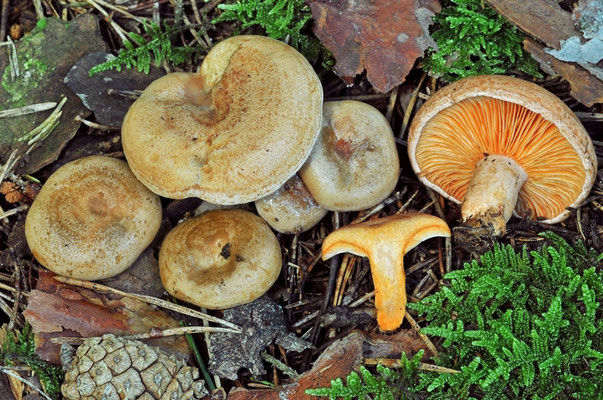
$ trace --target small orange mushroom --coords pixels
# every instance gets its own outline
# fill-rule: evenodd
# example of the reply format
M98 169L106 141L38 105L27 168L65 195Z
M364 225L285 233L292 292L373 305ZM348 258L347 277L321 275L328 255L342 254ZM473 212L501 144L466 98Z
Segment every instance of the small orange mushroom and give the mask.
M405 313L406 303L405 274L403 263L403 258L406 253L424 240L437 236L450 237L450 229L444 221L437 217L422 213L398 214L353 225L346 226L333 232L325 238L322 247L322 257L324 261L339 253L346 252L369 258L375 290L375 305L377 309L377 319L380 329L384 331L395 330L401 325Z
M594 183L597 170L597 159L592 141L578 118L559 98L536 84L508 76L485 75L465 78L438 90L418 111L410 127L408 139L408 154L411 165L422 182L449 200L460 204L464 225L478 236L485 234L497 236L505 233L507 222L513 214L525 218L538 219L545 223L552 224L565 220L570 214L570 209L578 207L587 197Z

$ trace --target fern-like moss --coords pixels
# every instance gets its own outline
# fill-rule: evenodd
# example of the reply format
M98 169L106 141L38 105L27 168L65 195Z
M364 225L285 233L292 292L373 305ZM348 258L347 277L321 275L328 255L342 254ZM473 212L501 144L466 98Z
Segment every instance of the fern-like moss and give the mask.
M58 399L60 394L60 388L64 375L60 367L51 364L39 358L35 353L35 349L34 336L31 330L31 326L27 324L19 334L15 335L11 332L7 332L4 340L0 345L0 359L4 365L11 366L19 366L24 365L29 367L39 379L46 394L53 399Z
M430 70L433 75L439 76L448 81L452 81L468 76L487 74L503 74L515 69L536 77L541 77L537 64L528 53L523 50L522 43L525 36L510 23L489 6L483 4L483 0L442 0L443 9L441 13L435 16L431 35L438 45L438 51L431 50L424 60L424 68Z
M298 50L311 62L322 60L325 66L332 64L330 53L321 45L320 41L309 32L309 26L312 16L309 6L302 0L236 0L226 4L221 4L217 7L223 10L222 14L212 23L227 22L239 22L242 30L256 25L263 28L269 37L279 40L288 40L290 45Z
M459 374L448 374L425 371L404 371L400 374L407 383L407 391L429 399L550 399L600 399L603 391L603 325L601 306L603 299L603 255L586 249L580 241L571 246L560 237L551 233L544 233L547 243L538 251L528 252L525 247L517 253L511 246L496 245L478 260L465 264L463 268L446 274L447 287L417 303L407 305L426 318L427 326L421 331L439 341L444 348L433 362L439 365L458 370ZM340 391L313 393L329 396L333 393L349 393ZM365 391L357 390L353 393L364 395ZM338 381L331 389L340 386Z
M141 72L148 74L151 66L153 62L159 66L164 59L175 65L182 64L196 56L199 52L201 48L174 46L172 42L174 36L181 31L185 27L176 28L165 25L163 31L156 23L143 23L144 30L148 39L134 32L128 33L130 40L124 42L125 49L122 49L116 57L104 63L97 65L90 69L89 73L90 77L97 73L113 69L120 71L123 66L129 69L135 67Z

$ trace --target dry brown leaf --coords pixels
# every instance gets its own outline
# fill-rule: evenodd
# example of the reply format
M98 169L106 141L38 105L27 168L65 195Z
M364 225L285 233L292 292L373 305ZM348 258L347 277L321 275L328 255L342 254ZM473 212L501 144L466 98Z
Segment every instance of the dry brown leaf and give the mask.
M329 387L331 380L348 376L350 372L357 369L365 358L389 358L400 359L402 349L411 357L420 349L425 349L424 360L429 354L422 341L412 330L403 330L393 335L381 334L367 335L363 332L357 331L343 338L332 343L319 357L313 365L312 369L302 374L296 382L267 390L250 390L242 388L238 388L231 391L228 396L227 400L304 400L312 398L305 394L305 390L310 388Z
M314 33L333 54L337 61L334 70L346 83L352 84L356 76L366 69L369 82L380 92L387 92L397 85L403 82L417 59L422 56L427 48L437 46L429 35L428 29L434 15L442 9L438 0L379 0L360 2L353 0L341 1L319 0L310 0L310 5L314 19Z
M24 313L27 320L32 326L36 341L37 353L40 357L50 362L58 364L60 346L49 342L50 338L63 336L86 337L100 336L109 333L117 335L147 333L153 328L165 329L178 327L179 323L164 312L136 299L98 293L91 290L62 284L52 279L53 273L41 270L36 289L31 291L28 306ZM184 336L151 339L147 343L182 356L188 356L190 351Z
M581 35L575 28L571 18L571 14L565 11L549 0L485 0L495 10L524 31L536 37L551 47L558 49L561 47L560 41L576 35Z
M603 82L587 71L586 69L575 63L569 63L561 61L549 54L545 52L544 47L531 40L528 39L524 41L524 47L539 63L542 69L550 73L554 72L560 75L570 83L571 87L571 95L577 100L589 107L596 103L603 103Z
M23 398L24 385L22 381L11 375L7 375L7 376L11 390L12 393L15 400L22 400ZM19 372L15 371L12 372L20 376Z

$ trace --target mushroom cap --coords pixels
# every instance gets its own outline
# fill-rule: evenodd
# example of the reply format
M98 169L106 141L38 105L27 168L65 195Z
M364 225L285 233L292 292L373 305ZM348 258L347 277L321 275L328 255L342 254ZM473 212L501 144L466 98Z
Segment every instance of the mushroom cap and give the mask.
M374 107L358 101L325 102L323 109L323 119L321 133L307 161L298 173L312 195L321 206L331 211L358 211L374 206L384 199L393 191L398 180L400 171L398 154L392 130L384 116Z
M160 250L159 259L160 275L165 289L176 298L209 309L224 309L251 302L266 292L276 280L281 270L282 258L279 242L269 226L259 217L248 211L229 209L210 211L179 224L165 238Z
M109 278L126 270L152 241L159 229L162 218L160 199L137 180L125 161L105 156L89 156L67 163L54 172L45 183L29 210L25 225L26 240L34 256L39 263L57 274L84 280L95 280Z
M239 204L254 201L275 191L294 175L307 158L319 134L322 115L322 87L317 75L302 55L286 44L266 37L246 35L233 37L219 43L208 53L198 73L172 73L157 80L147 87L127 113L122 128L123 149L130 167L136 176L154 192L169 198L199 197L215 204Z
M597 169L597 161L592 141L576 116L559 98L536 84L512 77L495 75L484 75L466 78L450 84L438 91L423 105L414 118L410 128L408 140L408 153L413 169L423 183L450 200L460 203L464 200L468 185L478 162L488 155L502 155L515 160L529 176L520 190L515 210L516 215L543 219L548 223L556 223L570 216L567 207L577 207L587 196L594 182Z
M275 230L282 233L290 233L303 232L313 227L326 215L328 211L319 205L310 193L297 173L275 192L255 202L256 209L259 215Z

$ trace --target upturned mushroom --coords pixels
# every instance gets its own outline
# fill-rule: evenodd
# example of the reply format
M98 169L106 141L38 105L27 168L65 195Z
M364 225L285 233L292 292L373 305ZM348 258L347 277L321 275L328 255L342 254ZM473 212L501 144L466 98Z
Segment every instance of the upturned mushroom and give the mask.
M538 85L512 77L487 75L462 79L439 90L423 105L413 120L408 139L408 153L413 169L423 183L451 201L462 204L462 217L466 226L479 235L500 235L506 232L506 223L514 212L520 217L538 219L550 224L560 222L570 215L568 208L578 207L588 194L594 182L597 169L597 160L591 139L573 112L558 98Z
M296 174L275 192L263 198L256 201L255 204L258 214L275 230L282 233L298 233L303 232L312 228L327 214L327 210L319 206L306 187L300 177Z
M382 331L396 330L402 323L406 307L406 298L405 275L403 258L406 253L423 241L437 236L450 237L450 230L445 222L439 218L428 214L418 213L398 214L353 225L348 225L333 232L326 237L322 246L322 258L325 260L337 254L346 252L365 257L369 259L375 290L375 304L377 311L377 322Z
M319 134L322 115L322 87L317 75L303 56L287 44L266 37L243 35L230 38L215 45L205 58L198 73L171 73L157 80L147 87L127 113L122 128L123 149L130 167L136 176L155 193L170 198L198 197L213 203L227 205L252 202L275 191L297 172L307 158Z
M162 243L159 255L160 275L165 289L176 298L209 309L224 309L251 302L266 292L276 280L281 270L282 258L279 242L269 226L259 217L251 212L234 209L226 209L207 212L180 224L170 231Z
M159 198L136 179L124 161L104 156L89 156L63 165L48 178L29 210L25 225L26 240L34 256L39 263L57 274L85 280L96 280L112 277L127 269L151 242L159 229L163 217Z
M340 101L324 103L321 135L307 161L298 173L312 195L321 206L332 211L358 211L374 206L387 197L394 189L399 177L400 170L398 154L392 130L384 116L374 107L358 101Z

